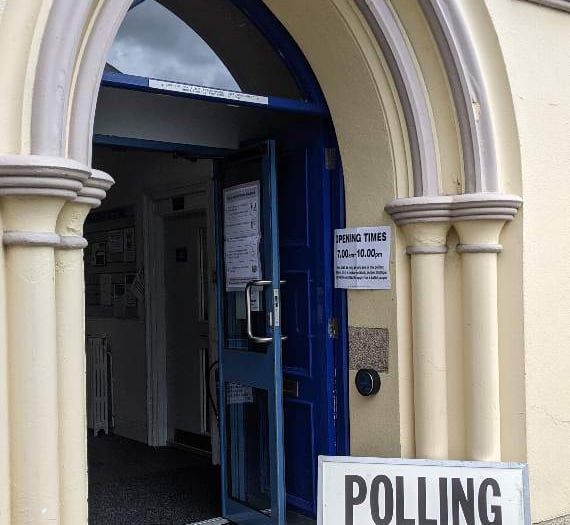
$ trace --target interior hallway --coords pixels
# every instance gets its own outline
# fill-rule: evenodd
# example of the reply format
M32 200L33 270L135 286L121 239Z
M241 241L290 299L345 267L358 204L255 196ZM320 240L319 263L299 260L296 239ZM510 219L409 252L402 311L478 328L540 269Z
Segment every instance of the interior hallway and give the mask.
M171 447L153 448L138 442L116 436L100 436L95 439L91 434L88 441L89 475L89 525L182 525L220 515L219 468L211 465L210 459Z

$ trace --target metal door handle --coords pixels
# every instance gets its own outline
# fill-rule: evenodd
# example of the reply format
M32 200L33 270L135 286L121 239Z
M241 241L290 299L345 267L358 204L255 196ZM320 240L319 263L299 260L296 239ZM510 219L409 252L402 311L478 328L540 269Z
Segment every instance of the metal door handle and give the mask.
M274 338L268 337L261 337L253 334L251 318L251 288L254 286L263 287L272 285L272 281L266 280L258 280L254 281L251 281L246 284L245 290L246 312L246 320L247 334L250 340L259 344L266 344L272 342ZM283 341L287 340L287 336L282 336L281 339ZM285 284L285 281L280 281L280 284Z

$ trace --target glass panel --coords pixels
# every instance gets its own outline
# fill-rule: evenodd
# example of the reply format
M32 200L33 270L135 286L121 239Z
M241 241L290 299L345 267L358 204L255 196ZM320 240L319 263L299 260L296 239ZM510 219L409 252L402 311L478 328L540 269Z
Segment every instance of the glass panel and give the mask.
M224 281L225 293L224 316L225 348L229 350L241 350L260 353L267 353L267 344L254 342L247 336L247 312L245 288L246 283L255 280L261 280L271 273L264 256L266 245L263 216L263 186L259 180L244 181L253 174L262 172L263 168L259 156L236 163L226 170L226 178L231 182L223 189L224 261ZM272 329L267 305L271 305L271 287L251 287L251 332L256 337L270 337ZM233 180L239 181L236 185Z
M264 353L267 351L267 345L254 343L249 340L247 330L245 291L226 292L225 315L225 331L226 341L225 348L229 350L241 350ZM267 336L266 307L266 292L261 288L252 288L251 294L252 298L252 307L251 318L252 332L254 335L263 337Z
M130 10L123 21L108 57L108 71L116 71L126 74L193 84L237 91L241 91L240 87L223 62L201 37L178 16L155 0L144 0Z
M269 435L268 391L241 384L228 382L226 386L226 418L227 440L228 490L231 498L265 514L270 513L271 503Z

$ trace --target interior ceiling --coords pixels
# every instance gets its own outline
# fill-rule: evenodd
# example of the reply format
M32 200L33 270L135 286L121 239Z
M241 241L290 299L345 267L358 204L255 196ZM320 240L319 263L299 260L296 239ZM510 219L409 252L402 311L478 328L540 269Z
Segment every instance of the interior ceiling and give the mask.
M160 3L170 10L195 30L207 43L224 63L244 92L270 95L296 99L301 98L297 85L278 54L257 29L230 0L160 0Z

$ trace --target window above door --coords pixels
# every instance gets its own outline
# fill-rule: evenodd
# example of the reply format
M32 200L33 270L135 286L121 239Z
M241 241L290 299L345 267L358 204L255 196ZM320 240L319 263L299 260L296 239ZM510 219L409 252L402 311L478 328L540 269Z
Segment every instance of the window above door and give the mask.
M304 99L294 78L280 54L247 16L240 0L135 0L127 14L121 26L108 56L106 71L128 75L254 94L300 100Z

